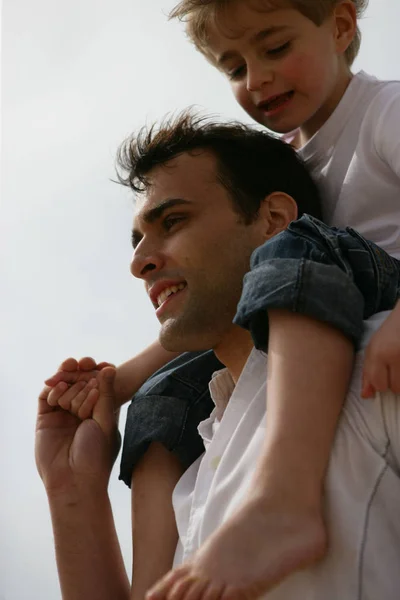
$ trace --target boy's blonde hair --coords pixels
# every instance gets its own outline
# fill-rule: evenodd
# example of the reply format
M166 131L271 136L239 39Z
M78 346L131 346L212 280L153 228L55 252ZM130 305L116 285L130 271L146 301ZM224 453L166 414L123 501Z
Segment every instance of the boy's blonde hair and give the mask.
M177 18L186 22L186 29L188 36L197 48L210 59L207 49L208 43L208 24L213 20L219 19L224 11L228 12L233 3L237 3L240 0L182 0L170 13L169 18ZM281 7L288 6L295 9L319 26L331 13L340 0L266 0L267 7ZM345 56L348 65L351 66L359 51L361 40L361 33L357 25L356 35L346 51ZM351 0L356 7L357 18L361 17L368 4L368 0ZM258 0L258 5L262 4L263 0Z

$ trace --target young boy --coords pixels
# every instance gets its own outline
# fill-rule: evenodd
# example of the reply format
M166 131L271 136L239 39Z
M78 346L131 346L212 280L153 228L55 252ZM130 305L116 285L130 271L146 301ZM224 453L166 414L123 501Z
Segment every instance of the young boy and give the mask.
M208 59L228 76L238 102L258 122L279 133L288 134L320 184L325 202L324 217L329 224L354 227L396 257L400 257L399 215L394 203L400 188L400 160L395 117L400 88L397 83L381 83L365 75L351 76L350 65L357 52L359 41L356 32L356 12L361 13L366 3L348 0L265 2L191 0L180 3L171 16L187 18L189 36ZM266 488L278 490L273 501L262 498L258 506L264 512L266 525L254 539L254 549L274 566L251 576L266 589L291 569L299 568L322 554L325 546L320 504L322 482L334 430L343 399L351 364L349 359L349 369L335 385L330 399L318 395L318 386L300 396L290 377L290 363L277 376L278 386L269 385L270 444L263 458ZM250 569L244 560L242 572L232 572L228 558L240 544L242 533L257 515L253 502L252 511L244 510L234 524L215 534L202 552L186 567L166 579L154 595L165 596L177 581L181 591L197 576L225 581L235 589ZM398 306L373 340L366 354L366 376L364 389L366 396L390 387L398 392L394 357L398 347L400 319ZM121 398L138 389L142 380L172 356L154 348L120 370ZM313 324L307 323L296 346L301 351L304 372L318 369L318 356L307 345ZM269 353L273 356L275 344L287 327L284 316L274 324L275 315L270 313ZM292 533L286 534L287 521L294 522L304 541L303 547L293 548ZM301 490L295 477L291 488L291 473L306 463L310 465L317 454L318 466L302 472ZM323 433L317 447L306 453L307 441L316 428ZM83 407L81 417L88 416L97 395L94 390ZM338 350L334 340L324 340L333 357ZM329 424L323 422L327 404L332 412ZM240 592L252 596L252 580ZM93 369L93 363L81 363L81 369ZM379 197L379 215L372 209ZM284 439L289 423L291 440Z

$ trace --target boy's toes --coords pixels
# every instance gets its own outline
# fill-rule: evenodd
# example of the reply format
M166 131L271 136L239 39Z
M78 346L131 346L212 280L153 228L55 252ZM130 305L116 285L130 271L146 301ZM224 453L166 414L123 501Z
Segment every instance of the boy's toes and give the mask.
M172 570L159 581L146 593L145 600L164 600L171 591L175 583L183 580L187 574L189 569L185 566Z
M208 584L207 580L194 575L188 574L174 584L167 596L167 600L200 600L204 591Z
M212 583L210 582L206 589L205 589L203 593L202 600L222 600L223 594L226 586L224 584L220 584Z

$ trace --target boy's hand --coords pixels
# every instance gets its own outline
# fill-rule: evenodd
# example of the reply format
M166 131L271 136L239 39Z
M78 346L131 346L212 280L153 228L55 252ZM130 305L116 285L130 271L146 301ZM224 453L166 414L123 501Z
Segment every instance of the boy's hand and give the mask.
M52 388L49 392L47 398L48 405L53 407L60 406L60 407L83 420L91 417L95 405L99 397L98 386L99 373L104 367L113 366L108 363L104 362L97 364L91 357L85 357L77 361L72 358L68 358L61 364L56 374L46 380L44 383ZM73 385L79 382L80 386Z
M372 397L378 392L383 392L389 390L396 394L400 394L400 302L398 302L395 308L380 328L373 336L366 350L363 372L363 377L362 398L368 398Z

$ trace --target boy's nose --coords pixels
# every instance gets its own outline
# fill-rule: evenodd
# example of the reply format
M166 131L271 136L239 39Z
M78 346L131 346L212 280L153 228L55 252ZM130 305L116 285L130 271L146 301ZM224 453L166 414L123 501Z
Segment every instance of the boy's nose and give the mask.
M269 68L264 65L255 64L257 65L248 66L247 71L247 91L252 92L258 91L262 88L264 84L271 83L273 79L273 71Z

